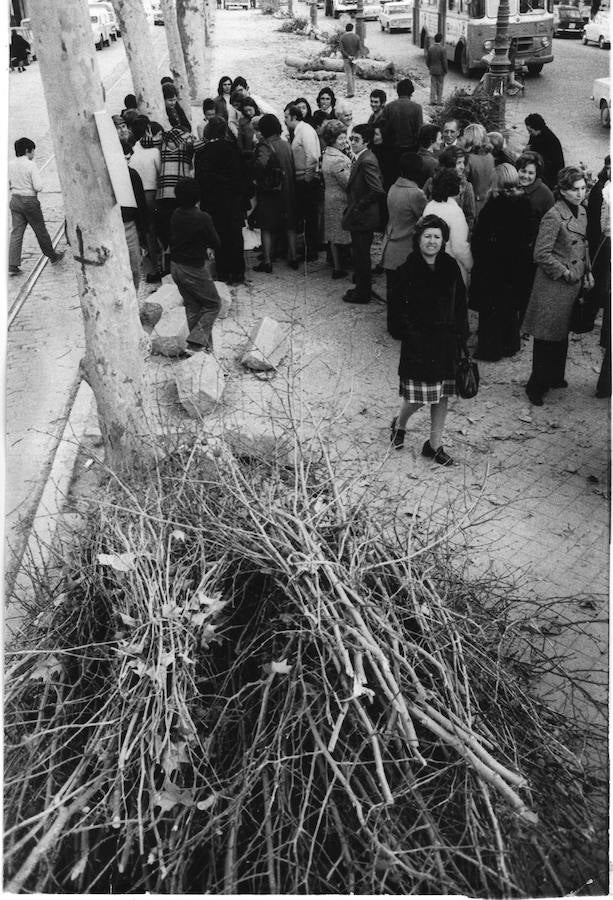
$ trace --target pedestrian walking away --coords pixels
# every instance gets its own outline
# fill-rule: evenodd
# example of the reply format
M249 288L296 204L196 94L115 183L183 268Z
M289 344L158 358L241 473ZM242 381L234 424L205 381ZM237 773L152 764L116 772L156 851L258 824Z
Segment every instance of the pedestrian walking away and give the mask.
M381 214L381 203L385 196L380 169L376 157L368 147L373 132L367 124L355 125L350 137L351 147L355 157L347 186L347 206L342 221L343 228L351 232L352 250L355 280L355 289L347 291L343 298L344 302L362 304L368 304L371 299L372 270L370 254L374 231L380 230Z
M209 272L206 257L207 248L219 251L220 241L209 215L196 208L201 193L195 179L187 178L179 181L174 189L178 205L170 220L170 247L171 273L184 302L188 326L190 330L187 341L189 350L210 352L213 348L212 328L220 308L220 298Z
M467 343L468 327L464 284L457 262L444 251L449 232L446 222L433 214L420 219L415 228L414 237L415 249L401 268L401 330L402 342L399 369L401 403L397 416L392 420L390 441L395 450L403 449L408 419L423 405L430 405L430 436L421 449L422 456L444 466L449 466L454 462L442 445L442 435L447 414L448 397L457 394L455 377L462 347Z
M565 371L572 308L583 286L587 291L595 285L590 269L586 235L587 218L583 203L586 191L584 173L578 167L565 167L559 172L556 203L544 216L541 222L534 252L537 270L522 330L534 336L532 371L525 390L532 404L542 407L545 394L550 388L566 388Z
M36 146L29 138L24 137L16 140L14 146L16 158L10 162L8 167L10 198L9 207L11 212L12 224L9 246L9 274L14 276L22 274L21 259L24 233L28 225L33 229L42 253L54 264L64 257L64 251L56 253L46 226L38 195L44 186L38 169L33 160Z
M556 187L558 173L565 165L563 152L560 141L547 125L540 114L532 113L525 118L525 124L530 137L526 149L539 153L543 159L544 165L542 179L552 190Z
M403 152L416 152L418 148L420 130L423 124L423 111L421 105L411 100L414 90L414 85L410 78L400 80L397 84L397 99L386 104L378 124L382 127L385 145L393 149L395 156L395 166L392 176L392 183L399 176L399 159Z
M441 105L443 96L444 78L448 71L448 64L446 51L442 43L443 39L443 35L439 32L434 35L434 42L428 48L426 55L426 64L430 74L430 103L434 105Z
M355 96L355 60L361 53L361 43L360 39L354 32L354 26L351 22L345 26L345 33L342 34L339 41L339 47L343 61L344 69L347 81L347 92L346 96L350 98Z

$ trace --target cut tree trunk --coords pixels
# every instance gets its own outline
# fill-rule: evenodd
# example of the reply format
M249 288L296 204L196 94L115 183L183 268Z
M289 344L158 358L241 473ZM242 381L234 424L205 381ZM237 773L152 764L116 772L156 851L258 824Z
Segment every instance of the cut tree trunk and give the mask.
M177 92L180 104L184 108L190 104L190 99L186 67L177 21L175 0L161 0L162 9L164 17L166 37L169 51L169 67Z
M325 71L339 73L343 71L343 60L337 57L322 57L318 56L310 57L287 56L284 63L289 67L296 68L303 72L316 71ZM396 76L396 68L394 63L390 61L358 58L355 67L356 75L362 79L371 80L394 80Z
M138 108L151 119L162 124L168 124L165 106L156 68L152 63L152 43L150 29L143 5L142 0L112 0L114 8L122 35L125 49L132 77L133 86Z
M206 28L204 3L200 0L176 0L177 20L179 33L186 67L191 106L198 107L209 92L209 57L206 46Z
M112 187L93 114L104 108L103 91L92 39L88 7L82 0L62 0L61 5L44 0L31 0L29 7L67 221L67 235L76 263L77 283L84 323L86 349L82 370L95 395L107 461L113 469L120 469L150 455L153 449L144 438L145 417L143 413L144 362L141 344L143 335L120 211Z
M357 58L355 67L358 77L369 80L394 80L396 73L395 64L391 61L382 61L363 58Z

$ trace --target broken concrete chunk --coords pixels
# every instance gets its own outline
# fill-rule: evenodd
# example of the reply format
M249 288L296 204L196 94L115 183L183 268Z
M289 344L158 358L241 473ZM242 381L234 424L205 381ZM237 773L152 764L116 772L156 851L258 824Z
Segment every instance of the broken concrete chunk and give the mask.
M150 333L152 329L160 321L163 311L163 306L160 304L146 300L139 304L139 315L141 324L146 331Z
M227 317L231 308L232 302L232 296L229 288L224 282L215 281L214 283L221 301L221 306L217 318L223 319Z
M180 403L189 415L195 418L199 418L209 412L221 399L225 385L223 369L219 363L211 353L199 352L178 365L175 370L175 380Z
M152 353L172 357L177 356L186 349L189 331L184 307L176 307L171 309L166 309L152 331L151 340Z
M241 360L242 364L255 371L268 371L276 369L288 350L288 334L286 328L270 317L264 317L253 327L246 350Z
M155 303L159 303L164 310L169 310L183 305L183 300L176 285L173 281L172 283L163 283L160 288L148 295L148 300Z

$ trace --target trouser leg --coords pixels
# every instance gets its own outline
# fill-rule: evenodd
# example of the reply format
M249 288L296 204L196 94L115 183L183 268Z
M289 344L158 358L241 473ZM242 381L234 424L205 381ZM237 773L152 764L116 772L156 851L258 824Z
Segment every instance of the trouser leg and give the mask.
M356 297L365 302L369 302L371 298L371 293L372 275L370 253L373 236L373 231L351 231L353 257L355 280L355 291Z
M16 268L20 266L23 240L24 234L27 227L27 220L23 212L19 209L18 204L13 204L13 197L10 203L12 226L9 247L9 257L8 262L10 267Z
M442 101L443 97L444 75L436 75L435 78L435 102L439 105Z
M533 350L532 370L531 375L526 387L526 392L530 397L541 398L548 390L553 380L552 374L556 367L555 361L556 355L557 342L534 339Z
M431 74L430 89L430 103L433 104L436 102L437 96L437 89L436 76Z
M318 183L314 180L309 182L303 181L296 182L297 194L300 198L299 204L299 212L304 221L304 229L305 251L306 256L316 256L318 252L319 242L318 213Z
M38 241L41 252L50 259L55 259L56 253L53 247L52 242L45 223L41 206L38 199L34 197L24 197L20 199L20 208L28 223L32 228Z
M550 386L561 385L565 378L565 370L568 348L568 337L564 341L553 342L552 353L551 375Z
M141 258L140 243L137 228L135 222L124 222L124 228L129 256L130 267L132 275L134 286L137 291L140 283L141 275Z
M184 266L171 262L171 273L183 299L189 329L188 342L201 346L208 350L213 350L212 329L220 308L220 299L214 284L205 266L200 269Z
M344 58L343 62L344 70L346 76L347 88L347 96L353 96L355 92L355 86L354 65L352 61Z

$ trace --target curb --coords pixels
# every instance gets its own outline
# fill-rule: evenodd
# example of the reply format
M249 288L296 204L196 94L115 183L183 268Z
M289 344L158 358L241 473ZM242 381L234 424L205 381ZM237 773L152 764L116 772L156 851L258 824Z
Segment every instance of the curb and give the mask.
M13 583L6 589L4 618L5 644L17 634L24 620L25 611L18 597L32 593L35 585L29 573L33 569L46 572L53 563L50 552L61 521L61 516L70 487L81 443L95 412L95 404L93 394L86 382L80 381L75 398L64 425L55 450L52 465L34 516L28 541L20 561Z

